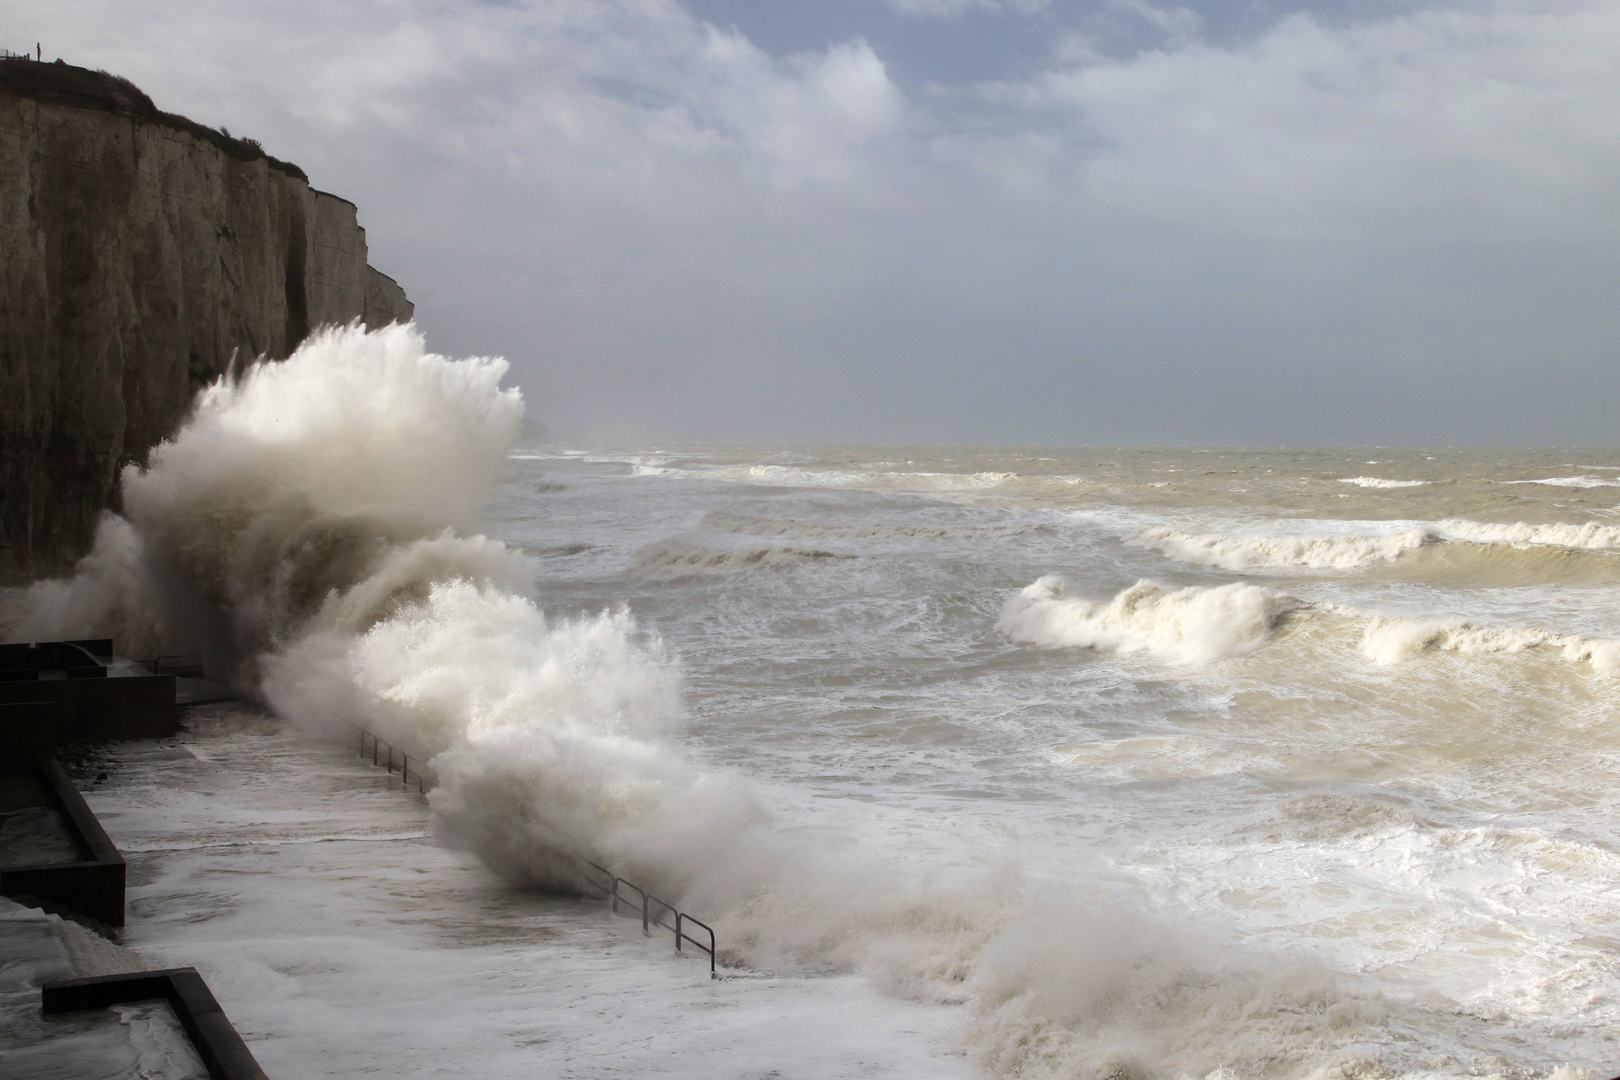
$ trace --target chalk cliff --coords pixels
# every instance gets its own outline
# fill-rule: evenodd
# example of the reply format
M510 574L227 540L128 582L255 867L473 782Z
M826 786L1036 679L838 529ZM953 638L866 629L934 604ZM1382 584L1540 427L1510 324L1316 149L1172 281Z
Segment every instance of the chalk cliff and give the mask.
M361 319L372 326L410 319L414 308L396 282L368 266L366 237L351 202L313 189L298 167L266 156L258 145L163 112L128 81L72 66L0 59L0 580L17 581L65 570L87 550L101 509L116 506L118 472L174 430L197 390L228 369L234 358L284 357L317 325Z

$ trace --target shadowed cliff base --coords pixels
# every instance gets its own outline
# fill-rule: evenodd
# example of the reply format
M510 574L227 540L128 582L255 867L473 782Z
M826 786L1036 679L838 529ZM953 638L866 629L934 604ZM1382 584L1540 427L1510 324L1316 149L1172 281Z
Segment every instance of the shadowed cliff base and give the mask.
M226 372L235 358L285 357L317 326L359 320L375 327L412 318L414 308L396 282L368 266L366 238L352 202L312 189L301 169L266 155L260 145L161 111L128 80L66 64L0 59L0 218L10 225L0 236L0 567L0 580L19 581L65 570L88 550L99 514L117 505L118 472L174 430L197 390Z

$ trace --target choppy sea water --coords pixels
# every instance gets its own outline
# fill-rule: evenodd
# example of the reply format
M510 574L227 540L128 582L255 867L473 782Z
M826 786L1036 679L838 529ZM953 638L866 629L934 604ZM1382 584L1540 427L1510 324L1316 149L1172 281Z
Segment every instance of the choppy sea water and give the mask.
M537 448L512 454L489 523L491 533L539 557L545 607L575 613L623 605L677 657L684 679L684 742L707 768L737 771L762 784L779 819L914 879L1017 873L1019 911L977 958L971 980L997 981L1004 1016L987 1007L976 1032L990 1070L1081 1075L1123 1061L1153 1072L1360 1070L1368 1075L1536 1073L1565 1063L1616 1072L1617 945L1616 652L1620 620L1620 454L1595 452L881 448Z
M1620 453L1592 452L521 446L522 400L499 387L504 364L434 357L410 327L337 331L203 394L184 429L123 480L123 517L108 517L75 577L22 595L14 632L32 639L113 635L126 656L192 652L278 720L287 751L234 734L185 754L230 781L182 801L191 822L171 859L152 846L131 939L178 957L192 894L221 897L209 941L236 959L258 949L368 954L366 921L305 927L300 909L374 913L395 947L446 976L409 999L420 1010L439 993L471 1016L480 974L551 947L571 979L584 978L601 928L565 904L530 913L559 927L555 943L511 945L498 925L483 938L450 862L421 890L393 888L394 856L289 860L289 874L248 878L212 861L207 833L242 823L266 845L289 808L268 795L312 771L323 802L306 827L339 844L345 815L376 815L481 863L483 908L493 881L515 898L569 893L583 857L605 864L716 925L729 973L771 979L770 1001L815 1001L817 1057L749 1019L735 1054L682 1059L669 1075L982 1074L999 1077L1442 1077L1617 1073L1613 698L1620 683ZM425 822L327 791L319 758L358 723L433 763ZM547 1049L528 1051L576 1076L613 1075L633 955L619 954L593 1007L547 1023ZM134 758L101 800L140 836L171 831L164 782ZM263 961L284 994L383 995L385 968ZM410 1026L422 1067L527 1068L515 1045L435 1040L432 1022ZM829 1021L846 986L905 1004L866 1025ZM505 1009L556 1009L566 1002L505 976L488 984ZM740 981L708 996L730 1008L747 996ZM383 1006L349 1022L384 1031ZM296 1032L276 1052L300 1061Z

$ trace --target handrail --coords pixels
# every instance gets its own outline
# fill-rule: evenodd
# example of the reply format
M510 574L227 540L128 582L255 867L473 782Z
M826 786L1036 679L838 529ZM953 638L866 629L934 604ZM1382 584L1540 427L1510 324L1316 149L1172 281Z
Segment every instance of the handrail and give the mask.
M362 728L354 726L359 736L359 753L362 757L366 756L366 745L368 738L371 743L371 756L373 766L385 764L389 773L393 772L396 755L400 762L402 784L408 788L412 778L411 757L407 754ZM425 794L425 780L419 764L415 776L419 794ZM386 748L386 758L384 762L383 753Z
M176 654L155 657L147 666L155 674L172 674L182 677L204 677L205 672L201 657L193 654Z
M681 952L682 939L689 941L696 947L707 952L711 960L711 977L716 977L715 969L716 939L714 930L707 924L685 913L676 912L676 951ZM684 932L683 923L691 923L700 927L708 934L709 942L707 946Z
M580 859L583 863L610 879L605 898L610 902L612 912L617 915L621 901L631 906L642 918L643 934L650 936L651 926L658 926L672 931L675 936L675 952L683 953L683 942L689 942L709 957L711 978L717 978L717 953L716 938L712 928L694 917L681 912L672 905L653 895L634 883L615 874L607 868L589 859ZM685 932L684 923L691 923L706 931L709 939L707 944ZM640 897L640 901L619 895L621 886L632 891ZM673 925L665 919L671 913L675 918ZM652 904L658 905L657 915L653 914ZM591 882L600 889L600 883Z
M588 859L580 859L583 863L606 877L610 883L605 886L591 881L596 887L605 889L604 899L610 900L612 913L617 914L621 902L632 906L641 917L644 935L650 936L651 928L657 926L674 932L676 954L684 953L683 943L690 943L709 957L711 978L717 978L717 948L715 932L709 925L685 913L603 866ZM370 743L370 755L374 766L385 765L391 774L397 757L400 763L402 781L408 788L412 775L410 756L357 725L352 725L358 734L360 756L366 756L368 739ZM709 935L707 944L686 932L686 923L699 927ZM419 793L425 794L425 778L419 764L414 773ZM639 899L621 896L621 887L634 892ZM669 915L675 916L673 924L666 920ZM656 916L652 907L657 904Z

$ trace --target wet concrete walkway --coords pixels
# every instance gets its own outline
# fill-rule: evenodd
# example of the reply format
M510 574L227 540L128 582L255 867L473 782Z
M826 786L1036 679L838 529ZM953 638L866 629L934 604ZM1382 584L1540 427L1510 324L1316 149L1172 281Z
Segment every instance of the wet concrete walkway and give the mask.
M117 744L78 770L87 800L129 863L127 941L155 967L195 966L272 1078L360 1077L371 1075L592 1078L665 1077L947 1078L972 1072L954 1049L955 1010L888 999L859 977L780 978L758 973L711 982L705 962L675 958L668 939L643 940L638 925L609 916L603 904L514 891L470 856L445 851L428 834L426 801L340 744L320 742L233 706L188 710L188 731L175 739Z

